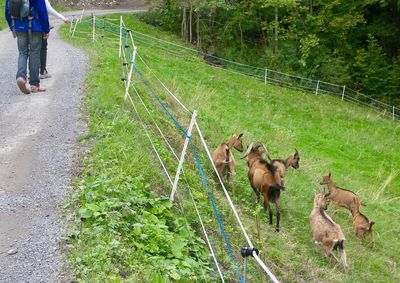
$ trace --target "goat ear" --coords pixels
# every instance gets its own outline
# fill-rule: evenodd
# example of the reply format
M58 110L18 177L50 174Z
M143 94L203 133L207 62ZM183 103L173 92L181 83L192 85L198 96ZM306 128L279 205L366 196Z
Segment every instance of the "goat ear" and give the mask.
M243 135L243 133L240 133L238 137L241 138Z

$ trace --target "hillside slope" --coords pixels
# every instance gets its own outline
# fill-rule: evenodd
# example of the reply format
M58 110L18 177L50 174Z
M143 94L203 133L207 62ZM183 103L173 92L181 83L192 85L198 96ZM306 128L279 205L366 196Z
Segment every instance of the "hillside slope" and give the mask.
M262 213L261 228L258 236L254 214L257 209L254 205L255 197L247 179L247 165L237 156L236 181L229 186L238 209L252 238L256 240L264 259L282 282L350 282L371 281L394 282L400 280L398 252L400 248L397 238L400 228L399 220L400 191L399 163L400 157L399 123L386 119L369 109L344 102L332 97L311 95L261 83L250 78L211 67L200 60L184 52L165 48L155 39L142 40L137 36L138 52L157 75L184 103L188 108L198 110L198 120L210 148L214 148L234 133L244 132L245 144L259 140L265 142L273 158L285 158L297 147L301 156L299 171L289 170L286 180L286 189L282 195L282 206L281 232L277 233L268 225L266 214ZM332 172L334 181L339 185L357 192L367 205L362 210L375 224L377 245L373 249L368 240L362 244L353 233L351 216L348 212L331 205L328 212L342 227L346 236L346 248L351 270L349 275L342 274L340 267L334 268L312 241L308 220L314 193L323 188L318 184L326 172ZM126 105L121 98L123 90L118 81L120 67L116 56L110 56L116 53L115 44L108 48L105 40L94 46L87 41L78 39L74 41L87 46L100 63L95 63L98 83L88 82L95 89L89 98L90 110L96 114L92 133L99 141L119 130L114 122L121 108L126 110ZM123 16L127 26L154 37L181 44L175 37L145 24L135 16ZM161 181L158 167L150 172L143 170L141 160L133 159L129 172L144 172L146 183L160 191L168 190L167 182ZM135 147L149 148L143 138L127 135L120 143L135 144ZM138 66L154 86L158 83L139 61ZM135 86L142 95L149 93L144 84L137 81ZM227 206L224 200L216 190L215 193L222 207ZM108 156L110 162L109 166L118 168L118 162L113 162L113 156ZM126 167L116 171L123 176L128 173ZM100 82L114 91L103 91ZM101 172L103 166L96 166L90 170ZM79 201L85 203L85 187ZM212 178L211 168L207 168L206 175ZM174 109L173 101L167 99L166 103ZM146 157L154 162L156 157ZM155 87L155 91L161 91L161 87ZM94 107L100 107L105 109L100 111ZM107 57L101 57L106 51ZM192 187L198 187L195 181ZM90 222L86 228L90 230ZM173 138L176 133L171 132ZM231 232L236 233L232 227Z

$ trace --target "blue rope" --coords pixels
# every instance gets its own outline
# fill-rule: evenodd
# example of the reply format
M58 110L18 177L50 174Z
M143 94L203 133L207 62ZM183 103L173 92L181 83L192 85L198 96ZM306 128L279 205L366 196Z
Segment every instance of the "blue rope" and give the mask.
M233 253L231 246L224 228L216 206L215 202L213 198L206 179L204 173L203 169L200 163L198 155L196 149L193 144L193 142L191 138L179 123L157 95L151 86L140 71L134 62L131 53L131 49L127 39L127 33L123 28L123 34L125 45L128 50L129 57L132 65L152 94L165 111L173 121L178 128L191 142L191 146L192 145L197 166L201 176L202 181L205 186L213 208L214 213L217 219L218 223L229 253L234 263L236 268L236 272L241 282L245 282L240 271L239 270L237 260Z
M144 77L134 62L132 62L133 66L145 84L151 92L161 106L168 115L173 121L177 127L186 137L186 138L191 139L191 137L187 135L187 133L168 109L163 103L159 97L154 91L150 85Z
M222 234L225 242L227 246L228 251L233 261L236 268L236 272L240 280L240 282L244 283L245 281L242 276L241 272L239 271L238 264L236 258L233 253L232 249L225 231L220 217L214 200L213 198L206 179L204 173L202 166L201 166L197 152L192 140L191 141L191 145L192 145L195 158L199 172L200 172L201 178L207 190L207 193L209 197L212 204L213 210L216 217Z

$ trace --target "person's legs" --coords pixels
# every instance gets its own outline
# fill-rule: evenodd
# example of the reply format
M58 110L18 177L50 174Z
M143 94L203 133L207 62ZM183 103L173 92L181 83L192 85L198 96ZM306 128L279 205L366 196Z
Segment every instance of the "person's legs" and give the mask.
M18 32L17 35L17 41L19 53L18 60L18 70L16 76L16 78L17 84L20 90L25 94L29 94L30 90L27 86L26 82L27 74L27 62L29 54L29 48L28 33Z
M47 45L48 47L47 39L42 39L41 51L40 58L40 74L43 75L46 69L47 59Z
M24 32L17 32L17 41L19 53L18 62L18 70L16 76L17 80L19 78L23 78L25 81L27 77L27 62L29 54L29 48L28 33Z
M29 65L30 73L30 82L31 86L39 86L40 84L39 72L40 64L40 56L42 40L42 33L37 32L33 32L31 33L30 44Z

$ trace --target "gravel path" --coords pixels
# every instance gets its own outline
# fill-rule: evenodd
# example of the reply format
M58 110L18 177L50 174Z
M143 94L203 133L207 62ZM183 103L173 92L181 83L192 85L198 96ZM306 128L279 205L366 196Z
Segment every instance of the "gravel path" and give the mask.
M87 58L82 51L60 40L56 31L61 23L50 17L50 19L55 28L50 35L48 51L48 69L53 77L40 83L48 89L45 93L26 95L21 94L15 83L15 75L17 68L17 45L8 30L0 31L0 193L0 282L70 282L70 276L66 272L64 256L61 249L60 240L65 233L65 221L60 214L61 207L65 201L75 171L78 149L77 138L86 131L80 111L83 84L87 66ZM85 14L101 14L138 11L144 8L133 0L129 10L104 10L86 11Z
M60 216L60 206L65 201L74 168L74 157L78 150L76 139L85 129L79 109L82 87L86 69L87 59L83 52L61 41L56 31L52 31L49 41L48 70L54 77L41 82L49 90L41 94L22 95L16 85L15 76L17 65L17 49L16 42L7 30L0 32L0 149L0 282L62 282L68 280L63 268L64 260L60 245L60 238L65 232L65 224ZM53 24L58 23L53 19Z

